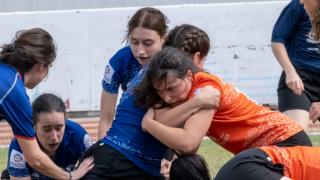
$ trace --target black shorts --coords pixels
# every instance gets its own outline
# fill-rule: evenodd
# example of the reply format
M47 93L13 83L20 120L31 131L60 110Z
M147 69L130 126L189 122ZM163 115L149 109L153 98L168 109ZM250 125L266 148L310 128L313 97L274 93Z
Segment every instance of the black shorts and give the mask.
M296 69L296 70L304 84L304 90L302 94L303 95L297 95L287 86L285 78L286 77L284 72L282 72L279 82L277 91L278 95L278 103L279 111L282 112L289 110L295 109L299 109L304 110L308 112L312 102L315 102L320 101L320 73L309 72Z
M304 130L301 130L301 131L295 134L287 139L277 143L275 145L279 147L284 147L301 146L308 146L312 147L312 143L309 137Z
M119 152L111 147L100 142L97 142L88 149L83 156L80 161L87 157L92 156L94 157L94 168L85 175L83 179L94 180L117 180L155 180L162 179L162 177L156 177L152 176L143 170L138 167L127 158Z
M10 178L10 177L9 173L7 169L4 169L1 173L1 178L0 179L3 180L9 180Z
M220 169L215 178L215 180L280 180L283 175L283 166L280 164L273 164L268 156L265 152L260 149L256 148L245 150L241 152L234 157L230 160Z

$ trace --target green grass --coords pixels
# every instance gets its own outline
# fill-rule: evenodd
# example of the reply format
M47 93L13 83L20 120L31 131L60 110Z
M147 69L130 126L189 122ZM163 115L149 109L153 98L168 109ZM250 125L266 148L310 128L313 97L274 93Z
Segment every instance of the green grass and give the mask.
M0 148L0 168L1 172L0 172L1 174L2 170L6 168L7 162L7 153L8 149L6 148Z
M310 138L313 144L313 146L320 146L320 135L311 135Z
M204 140L203 141L198 152L200 154L204 157L207 162L209 167L208 167L210 171L211 177L214 177L217 173L221 166L231 158L233 157L233 154L232 154L225 150L223 148L216 144L212 141L208 139Z
M208 164L211 176L213 177L224 163L230 159L233 155L211 141L211 140L208 139L204 140L203 141L198 152L200 154L205 158ZM6 166L7 162L7 148L0 148L0 168L1 172ZM313 146L320 146L320 135L311 135L310 137L313 143Z

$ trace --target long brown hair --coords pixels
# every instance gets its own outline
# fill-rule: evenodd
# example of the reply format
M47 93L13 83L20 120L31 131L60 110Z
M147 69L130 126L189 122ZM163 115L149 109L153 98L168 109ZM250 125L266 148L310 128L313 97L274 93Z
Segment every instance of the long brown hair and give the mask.
M312 25L312 29L311 31L313 35L314 40L319 41L320 39L320 7L313 13L311 21Z
M10 44L4 44L1 48L3 49L0 53L0 62L10 65L16 68L18 72L23 74L28 71L37 63L43 64L45 66L49 66L54 60L56 56L56 47L53 39L50 34L46 31L40 28L35 28L27 30L22 30L17 32L15 37Z

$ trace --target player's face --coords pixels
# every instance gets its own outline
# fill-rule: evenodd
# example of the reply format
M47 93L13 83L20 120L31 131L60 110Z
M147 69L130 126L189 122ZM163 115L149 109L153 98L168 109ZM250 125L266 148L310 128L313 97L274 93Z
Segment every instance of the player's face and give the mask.
M310 17L311 17L313 13L315 13L318 9L319 11L320 5L320 0L300 0L300 3L303 4L306 11Z
M177 77L173 72L168 72L167 76L165 81L158 84L154 84L155 89L157 89L157 92L162 99L168 104L172 106L176 106L186 101L191 90L192 82L192 73L188 73L186 77L182 79Z
M38 120L37 119L36 129L36 133L38 141L39 141L43 151L50 156L53 156L62 141L64 135L65 127L65 117L64 113L60 112L53 111L48 113L46 112L39 113L37 116Z
M156 31L148 29L141 27L135 27L130 34L129 40L130 44L130 47L135 57L139 62L142 66L143 65L147 64L152 57L156 52L160 51L164 42L164 38L161 37Z

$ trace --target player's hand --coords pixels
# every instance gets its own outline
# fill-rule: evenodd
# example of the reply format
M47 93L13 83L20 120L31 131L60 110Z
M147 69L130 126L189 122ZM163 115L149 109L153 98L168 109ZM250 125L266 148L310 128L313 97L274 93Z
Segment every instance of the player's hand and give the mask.
M292 72L291 72L287 74L286 75L286 83L289 88L297 95L301 95L304 90L304 86L303 82L300 77L297 73L296 71Z
M161 161L161 165L160 174L167 180L171 179L170 178L170 172L173 161L178 157L175 154L172 159L173 160L162 159Z
M94 162L93 164L94 158L92 157L93 156L89 157L83 160L77 169L72 171L71 174L72 180L76 180L81 178L87 174L94 166Z
M202 88L201 88L194 97L195 98L197 99L199 104L201 108L215 108L219 107L220 101L220 95L221 95L220 91L216 89L211 86L207 86Z
M314 102L310 107L309 112L309 116L310 118L313 122L314 124L320 117L320 102Z

